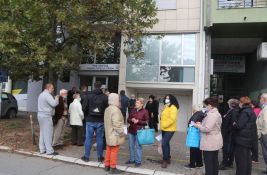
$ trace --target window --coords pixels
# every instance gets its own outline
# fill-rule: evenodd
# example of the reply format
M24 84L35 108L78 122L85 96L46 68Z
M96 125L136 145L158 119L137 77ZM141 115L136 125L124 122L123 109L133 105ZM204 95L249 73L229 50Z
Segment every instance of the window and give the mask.
M28 81L18 80L17 81L13 81L12 84L12 94L27 94L28 88Z
M160 38L159 40L157 36L153 36L149 37L145 37L143 40L143 44L144 58L140 59L130 58L128 58L127 65L127 73L128 81L150 81L154 82L158 80L158 71L159 63L160 43Z
M156 1L156 5L159 11L160 10L175 10L177 6L176 4L176 0L154 0Z
M158 39L157 35L152 35L143 39L143 50L145 55L143 59L128 58L127 62L126 75L126 81L135 81L158 82L186 82L193 83L195 78L195 74L196 40L195 42L196 37L195 34L186 34L182 35L170 34Z

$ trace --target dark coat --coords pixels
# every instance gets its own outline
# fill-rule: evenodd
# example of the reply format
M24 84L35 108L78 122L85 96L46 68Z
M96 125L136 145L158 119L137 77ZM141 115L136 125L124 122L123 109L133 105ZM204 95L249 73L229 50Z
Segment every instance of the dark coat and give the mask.
M133 109L127 120L127 121L130 125L128 129L128 132L132 134L136 134L138 130L139 130L145 127L148 123L149 119L149 115L147 110L142 108L141 110ZM134 117L136 119L140 121L136 124L135 124L131 121Z
M94 97L97 96L101 99L101 109L103 106L104 112L108 105L108 97L103 93L101 89L96 89L92 91L93 92L89 94L85 97L87 97L84 101L83 106L83 110L86 111L87 114L86 119L87 122L104 122L104 113L100 116L92 116L90 115L90 111L94 103Z
M159 108L159 104L158 101L155 100L151 103L147 102L149 103L147 103L145 108L148 112L149 114L149 118L152 119L151 115L153 112L153 122L154 120L157 124L158 122L158 117L159 111L158 113Z
M56 125L58 121L63 115L65 108L64 102L64 98L61 96L59 96L59 103L55 108L55 114L53 118L53 124Z
M225 137L232 136L233 128L233 123L236 122L239 114L239 110L240 110L239 108L229 109L227 113L222 117L222 124L221 128L222 136Z
M196 122L194 123L198 122L202 122L202 120L203 120L205 115L204 114L202 111L198 111L194 113L189 120L188 125L192 122L190 121Z
M235 131L235 139L234 137L235 144L246 147L251 148L253 143L253 141L256 137L257 139L257 133L256 118L255 114L250 106L245 106L241 108L236 123L234 123L233 127Z
M87 103L86 101L87 99L89 94L91 94L87 91L88 92L83 92L83 90L80 94L81 100L82 109L84 113L84 116L87 116L88 115L87 106L86 107Z

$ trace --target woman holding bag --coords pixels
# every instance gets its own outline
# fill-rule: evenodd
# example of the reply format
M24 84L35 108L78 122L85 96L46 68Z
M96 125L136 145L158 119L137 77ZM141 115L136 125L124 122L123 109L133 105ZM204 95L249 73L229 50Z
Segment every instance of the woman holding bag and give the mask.
M189 164L184 166L186 168L198 168L203 167L202 152L199 148L200 147L190 147L190 162ZM202 106L200 105L194 105L192 108L192 114L193 114L188 123L188 127L191 123L191 122L195 123L198 122L202 122L203 118L204 118L204 114L201 110Z
M170 95L166 95L164 99L164 104L165 106L162 112L161 117L160 125L162 133L162 143L163 159L161 167L163 168L167 168L168 164L172 163L171 162L170 149L170 141L172 138L176 130L177 117L179 106L177 99L172 95L168 94Z
M128 164L135 164L136 167L140 167L142 162L142 147L139 143L137 139L137 131L142 129L148 124L149 120L149 115L147 110L143 108L144 104L144 99L142 98L138 98L136 101L135 108L133 109L132 110L127 120L127 121L129 125L128 132L128 136L130 155L130 159L125 163Z

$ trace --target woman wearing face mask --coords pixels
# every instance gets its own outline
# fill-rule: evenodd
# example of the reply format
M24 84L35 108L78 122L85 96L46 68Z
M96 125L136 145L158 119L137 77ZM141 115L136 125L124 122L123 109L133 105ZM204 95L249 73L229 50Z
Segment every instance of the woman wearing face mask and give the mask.
M164 99L164 104L165 106L163 110L161 115L160 126L162 133L162 147L163 155L162 168L167 168L168 164L172 163L171 162L170 149L170 141L172 138L176 130L177 117L179 106L177 99L172 95L168 94L170 95L166 95Z
M210 97L210 98L205 99L203 102L206 107L207 111L206 116L203 120L202 123L198 122L194 125L195 127L199 129L201 133L200 148L203 152L204 161L205 167L205 175L218 175L219 164L218 159L218 153L220 149L221 149L223 145L223 141L221 131L222 118L217 108L218 104L218 100L215 98Z
M81 99L80 94L77 93L73 95L74 101L70 104L69 108L70 120L70 124L72 128L72 144L75 145L82 146L83 144L83 122L82 122L84 118L84 112L83 114L81 103L80 104Z
M129 147L130 153L130 159L125 163L128 164L135 164L136 167L140 167L142 162L142 146L138 143L137 138L137 131L144 128L147 124L149 120L149 115L147 110L143 108L144 104L144 99L142 98L138 98L136 101L135 107L136 108L132 109L131 113L128 118L127 121L129 125L128 132Z

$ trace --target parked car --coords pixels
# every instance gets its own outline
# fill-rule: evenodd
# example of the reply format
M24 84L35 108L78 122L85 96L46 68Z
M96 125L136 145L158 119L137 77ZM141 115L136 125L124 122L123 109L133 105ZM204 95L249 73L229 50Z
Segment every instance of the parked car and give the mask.
M7 118L15 118L17 114L18 110L18 106L17 101L13 95L9 93L3 92L1 93L0 94L1 94L1 98L0 105L1 105L0 112L0 118L6 117Z

